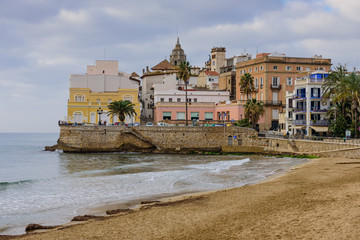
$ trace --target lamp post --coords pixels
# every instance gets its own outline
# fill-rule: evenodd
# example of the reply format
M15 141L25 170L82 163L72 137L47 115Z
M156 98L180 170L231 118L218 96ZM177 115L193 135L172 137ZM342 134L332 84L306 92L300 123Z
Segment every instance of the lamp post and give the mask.
M101 125L101 115L103 112L103 111L100 106L99 109L98 108L97 112L99 116L99 125Z

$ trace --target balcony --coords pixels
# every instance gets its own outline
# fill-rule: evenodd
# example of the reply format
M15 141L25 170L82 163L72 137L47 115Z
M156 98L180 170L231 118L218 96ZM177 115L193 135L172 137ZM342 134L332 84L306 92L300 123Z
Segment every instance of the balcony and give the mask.
M311 112L326 112L324 113L328 112L329 109L325 108L323 109L315 108L311 108Z
M311 120L310 123L310 125L325 125L325 126L329 125L329 121L327 120Z
M294 107L293 112L306 112L306 108L295 108Z
M297 94L293 95L293 99L306 99L306 95L304 94L295 95Z
M270 87L272 90L280 90L281 88L281 84L275 85L271 84Z
M293 120L293 125L306 125L306 120Z
M280 106L284 105L282 103L282 101L268 100L264 101L262 101L265 106Z

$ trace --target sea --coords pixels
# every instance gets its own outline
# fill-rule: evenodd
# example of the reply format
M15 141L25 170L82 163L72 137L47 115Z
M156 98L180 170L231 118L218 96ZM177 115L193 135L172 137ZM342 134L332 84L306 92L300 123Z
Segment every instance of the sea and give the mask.
M307 162L307 159L289 158L281 158L250 155L199 155L167 154L111 153L82 154L64 153L60 151L49 152L44 151L44 147L56 144L59 135L55 133L48 134L32 133L0 133L0 235L25 233L25 226L30 223L46 225L54 225L67 223L75 216L87 213L102 206L109 207L118 204L124 204L131 203L133 208L143 200L152 200L184 194L232 188L260 182L275 174L279 174L297 165Z

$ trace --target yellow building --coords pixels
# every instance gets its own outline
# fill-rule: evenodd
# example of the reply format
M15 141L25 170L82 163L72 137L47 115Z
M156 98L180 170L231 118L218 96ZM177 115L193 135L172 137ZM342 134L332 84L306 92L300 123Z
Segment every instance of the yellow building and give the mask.
M126 117L125 123L131 123L140 122L140 104L138 100L138 92L140 81L135 72L131 75L118 71L118 61L113 61L97 60L95 65L91 65L87 66L87 74L74 74L70 76L70 93L68 101L68 110L67 121L70 123L90 123L97 124L101 119L101 123L112 124L119 121L117 117L108 116L108 109L107 107L111 102L121 100L128 100L135 104L135 110L137 114L131 118Z

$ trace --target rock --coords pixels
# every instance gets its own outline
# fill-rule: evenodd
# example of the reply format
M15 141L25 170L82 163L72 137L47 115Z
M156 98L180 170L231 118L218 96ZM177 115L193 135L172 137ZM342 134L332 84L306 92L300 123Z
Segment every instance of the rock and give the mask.
M115 210L110 210L106 211L106 214L111 215L121 213L134 211L130 209L117 209Z
M43 150L48 151L55 151L58 147L57 143L56 145L50 146L45 146L45 149Z
M76 216L70 221L87 221L93 219L101 219L105 217L101 216L87 215L86 215L82 216Z
M57 227L59 226L45 226L38 224L28 224L25 229L26 232L37 230L42 229L52 229Z
M141 204L147 204L158 203L161 201L142 201Z

